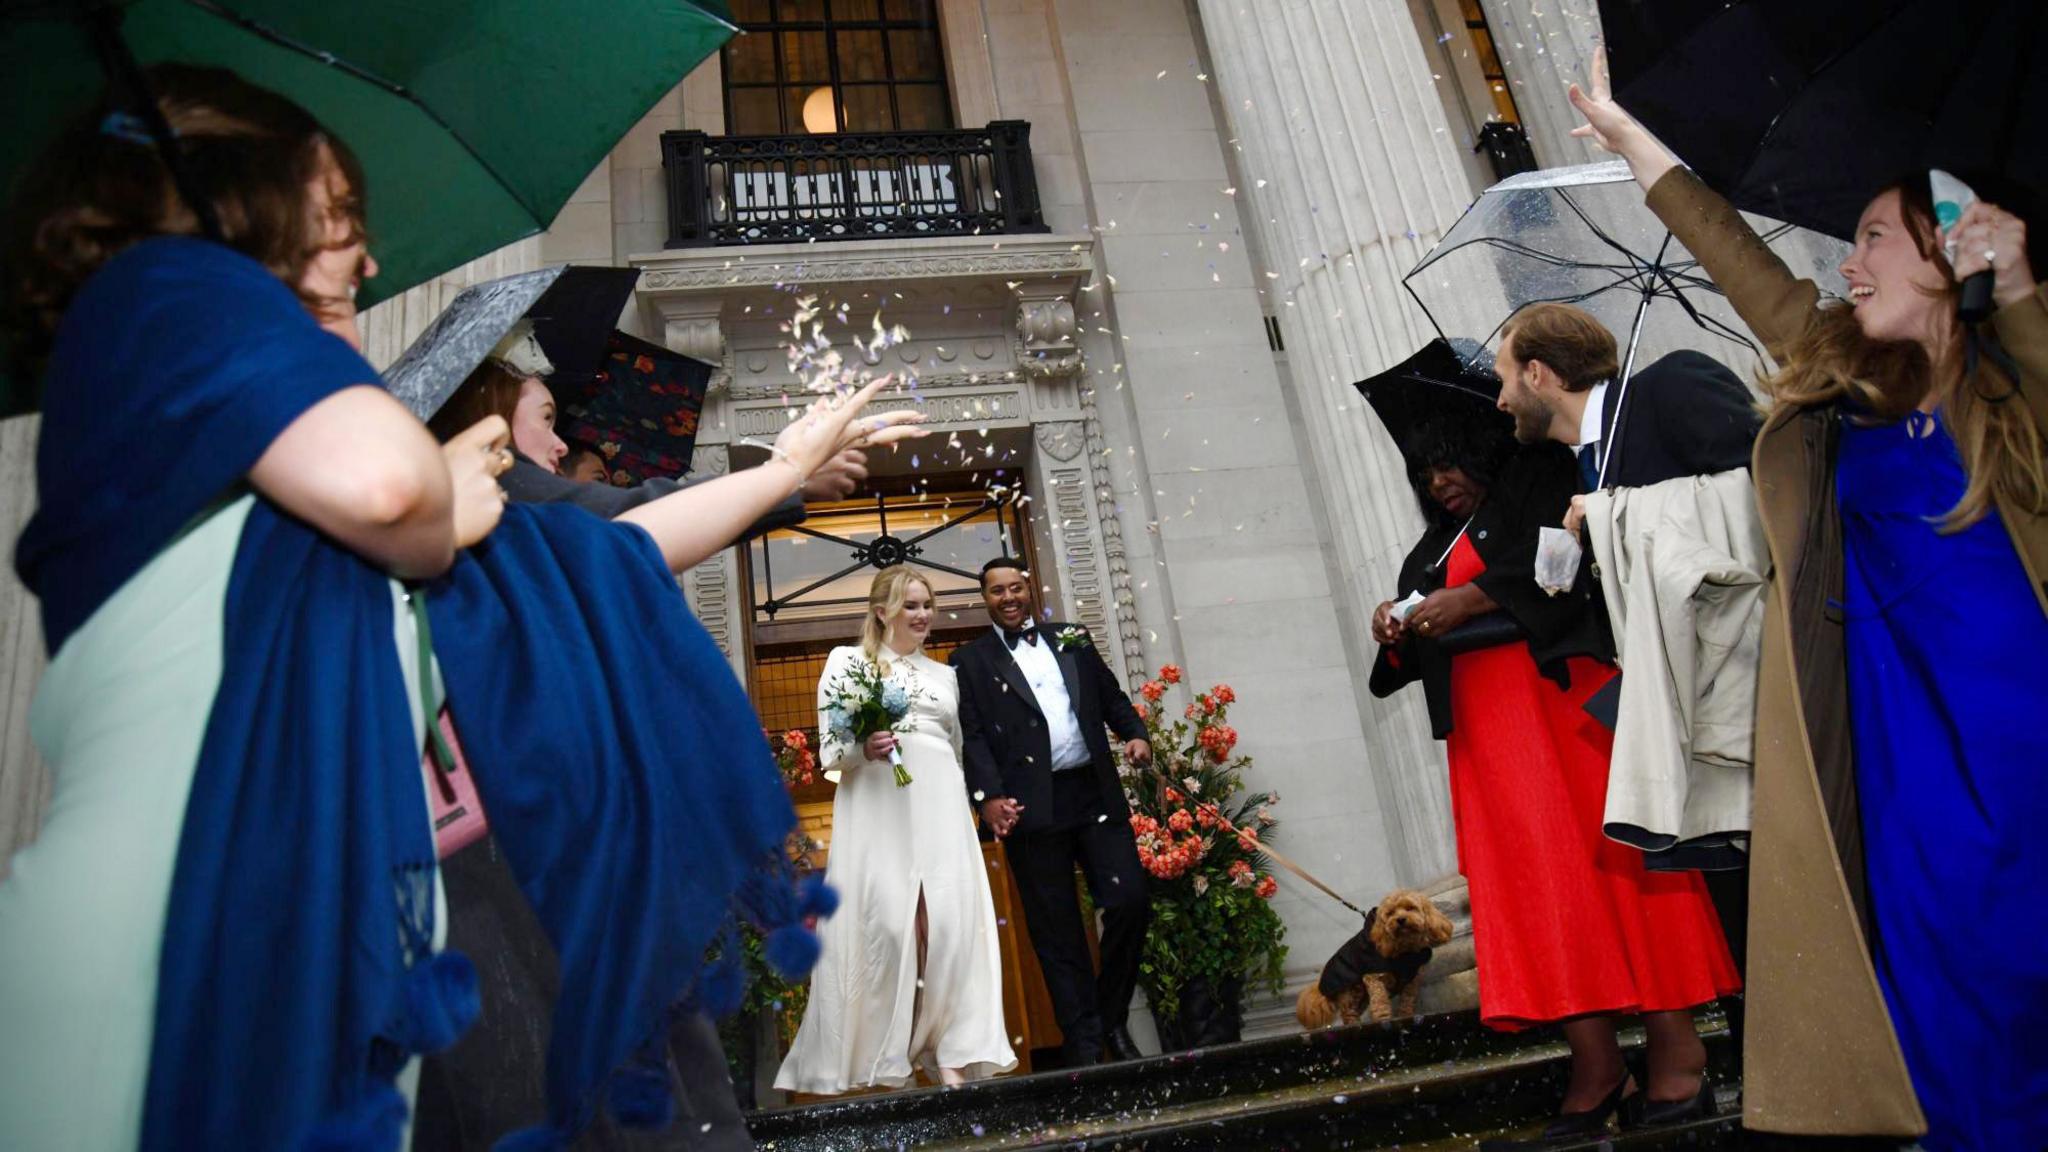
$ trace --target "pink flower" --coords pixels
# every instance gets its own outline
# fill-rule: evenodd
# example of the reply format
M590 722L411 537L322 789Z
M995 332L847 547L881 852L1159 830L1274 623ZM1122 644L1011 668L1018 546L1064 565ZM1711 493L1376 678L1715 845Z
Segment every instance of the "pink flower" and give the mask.
M1254 889L1255 895L1262 899L1270 900L1277 891L1277 883L1273 877L1267 876L1258 881Z
M1168 827L1178 833L1185 833L1191 830L1194 825L1194 818L1186 809L1182 808L1173 812L1168 820Z
M1160 679L1169 684L1179 684L1183 677L1182 669L1176 665L1168 664L1163 666L1160 671Z

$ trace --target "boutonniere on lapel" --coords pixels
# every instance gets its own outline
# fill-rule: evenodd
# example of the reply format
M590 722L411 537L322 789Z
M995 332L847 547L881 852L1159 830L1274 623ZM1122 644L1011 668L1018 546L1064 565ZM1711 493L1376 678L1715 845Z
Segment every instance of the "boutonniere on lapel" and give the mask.
M1068 626L1055 634L1054 641L1057 650L1064 652L1088 647L1092 642L1092 638L1086 630L1076 626Z

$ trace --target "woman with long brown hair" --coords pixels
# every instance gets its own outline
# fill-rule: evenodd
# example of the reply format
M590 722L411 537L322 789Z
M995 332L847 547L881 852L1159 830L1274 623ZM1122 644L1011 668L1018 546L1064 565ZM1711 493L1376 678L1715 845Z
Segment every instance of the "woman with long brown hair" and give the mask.
M2026 220L1985 202L1964 211L1945 254L1924 173L1877 191L1863 211L1843 273L1849 300L1823 305L1813 283L1796 279L1724 200L1706 188L1609 96L1602 58L1591 94L1572 88L1586 136L1627 160L1655 212L1706 268L1781 367L1763 383L1772 403L1752 467L1775 567L1759 681L1746 1088L1748 1123L1766 1131L1911 1137L1925 1129L1928 1150L2048 1148L2048 949L2039 940L2041 893L2048 885L2048 727L2048 464L2048 305L2035 278ZM1956 316L1960 282L1983 271L1994 276L1995 315L1975 328Z

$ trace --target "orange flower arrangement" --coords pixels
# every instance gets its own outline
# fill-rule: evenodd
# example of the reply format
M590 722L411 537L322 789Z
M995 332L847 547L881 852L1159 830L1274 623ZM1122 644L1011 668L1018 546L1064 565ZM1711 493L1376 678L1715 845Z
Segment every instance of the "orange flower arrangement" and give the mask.
M1286 950L1283 924L1268 902L1278 890L1275 879L1264 871L1259 829L1271 830L1271 795L1264 791L1244 796L1243 774L1252 762L1237 753L1239 735L1226 719L1238 696L1228 684L1215 684L1186 705L1181 719L1172 719L1163 702L1167 694L1185 681L1184 669L1169 663L1137 690L1153 756L1147 765L1124 765L1121 769L1140 861L1150 877L1154 913L1141 959L1140 980L1157 1012L1176 1014L1181 990L1192 979L1214 987L1240 980L1278 990Z

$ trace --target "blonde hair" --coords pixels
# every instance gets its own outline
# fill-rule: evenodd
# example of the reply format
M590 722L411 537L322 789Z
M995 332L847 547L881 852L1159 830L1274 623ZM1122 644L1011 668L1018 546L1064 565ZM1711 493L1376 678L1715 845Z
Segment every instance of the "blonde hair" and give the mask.
M885 620L901 612L907 599L909 586L914 583L924 587L928 596L934 595L929 580L906 565L895 565L878 572L871 585L867 612L861 632L860 646L863 652L879 671L886 674L889 666L884 658Z
M1939 523L1941 533L1954 533L1979 522L1997 503L2039 514L2048 511L2048 470L2044 470L2044 439L2028 407L2019 397L2018 383L1989 355L1979 355L1975 367L1965 367L1965 326L1955 325L1940 362L1934 364L1918 342L1873 340L1863 334L1849 305L1835 303L1817 311L1803 334L1789 347L1783 370L1761 382L1776 407L1806 408L1848 399L1882 420L1899 420L1915 409L1931 390L1940 395L1942 419L1955 443L1966 472L1965 492ZM1883 191L1900 193L1902 218L1920 253L1939 268L1946 287L1935 295L1938 307L1953 311L1959 290L1936 236L1925 180L1901 183ZM1979 337L1995 345L1987 326Z

